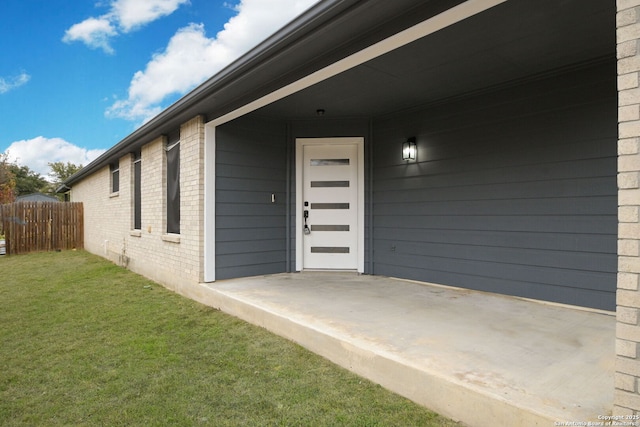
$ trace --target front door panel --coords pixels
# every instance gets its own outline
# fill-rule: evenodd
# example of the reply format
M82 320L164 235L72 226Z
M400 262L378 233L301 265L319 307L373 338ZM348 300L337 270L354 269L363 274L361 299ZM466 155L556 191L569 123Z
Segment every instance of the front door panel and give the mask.
M303 268L308 269L357 269L358 263L358 148L356 144L303 145L303 214L306 218L303 231L304 251Z

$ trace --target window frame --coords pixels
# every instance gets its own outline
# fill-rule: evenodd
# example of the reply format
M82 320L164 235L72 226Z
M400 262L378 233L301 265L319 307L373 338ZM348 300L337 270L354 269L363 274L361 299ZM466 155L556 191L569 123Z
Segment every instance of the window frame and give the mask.
M110 194L114 195L119 193L120 183L119 164L119 160L113 162L109 164L110 174L110 178L109 182L110 190Z
M132 220L132 230L141 230L142 228L142 174L142 163L141 150L138 150L132 153L132 211L133 215Z
M180 144L179 133L175 133L174 138L168 138L165 148L166 170L166 213L165 211L166 226L165 230L167 234L180 234L180 224L181 220L180 203L181 198L180 195L181 190L180 185Z

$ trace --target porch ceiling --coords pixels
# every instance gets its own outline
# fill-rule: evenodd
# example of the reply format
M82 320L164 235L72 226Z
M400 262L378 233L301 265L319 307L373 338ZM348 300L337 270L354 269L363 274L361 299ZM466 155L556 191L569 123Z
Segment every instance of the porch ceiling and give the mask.
M326 118L351 116L376 117L452 97L586 62L615 57L615 2L598 0L510 0L489 10L359 66L260 109L259 114L275 118L302 119L316 117L316 109L324 109Z

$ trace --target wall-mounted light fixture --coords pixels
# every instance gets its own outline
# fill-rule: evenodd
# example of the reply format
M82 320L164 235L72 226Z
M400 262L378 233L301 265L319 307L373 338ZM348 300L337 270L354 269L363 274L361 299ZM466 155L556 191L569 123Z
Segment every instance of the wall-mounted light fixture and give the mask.
M407 141L403 143L402 150L402 160L415 160L417 156L417 151L416 138L412 137L407 139Z

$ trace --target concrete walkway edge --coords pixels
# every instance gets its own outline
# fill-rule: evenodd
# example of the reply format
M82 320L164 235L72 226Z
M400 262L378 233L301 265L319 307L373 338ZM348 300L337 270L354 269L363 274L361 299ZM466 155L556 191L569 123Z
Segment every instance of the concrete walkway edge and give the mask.
M335 333L273 311L244 299L236 293L216 289L214 285L201 284L198 288L176 290L190 298L261 327L290 340L357 374L442 415L472 426L486 427L499 425L512 426L552 426L558 419L535 412L528 408L521 408L504 399L500 399L440 374L421 367L412 366L411 362L377 348L364 341L360 342L352 337L344 336Z

